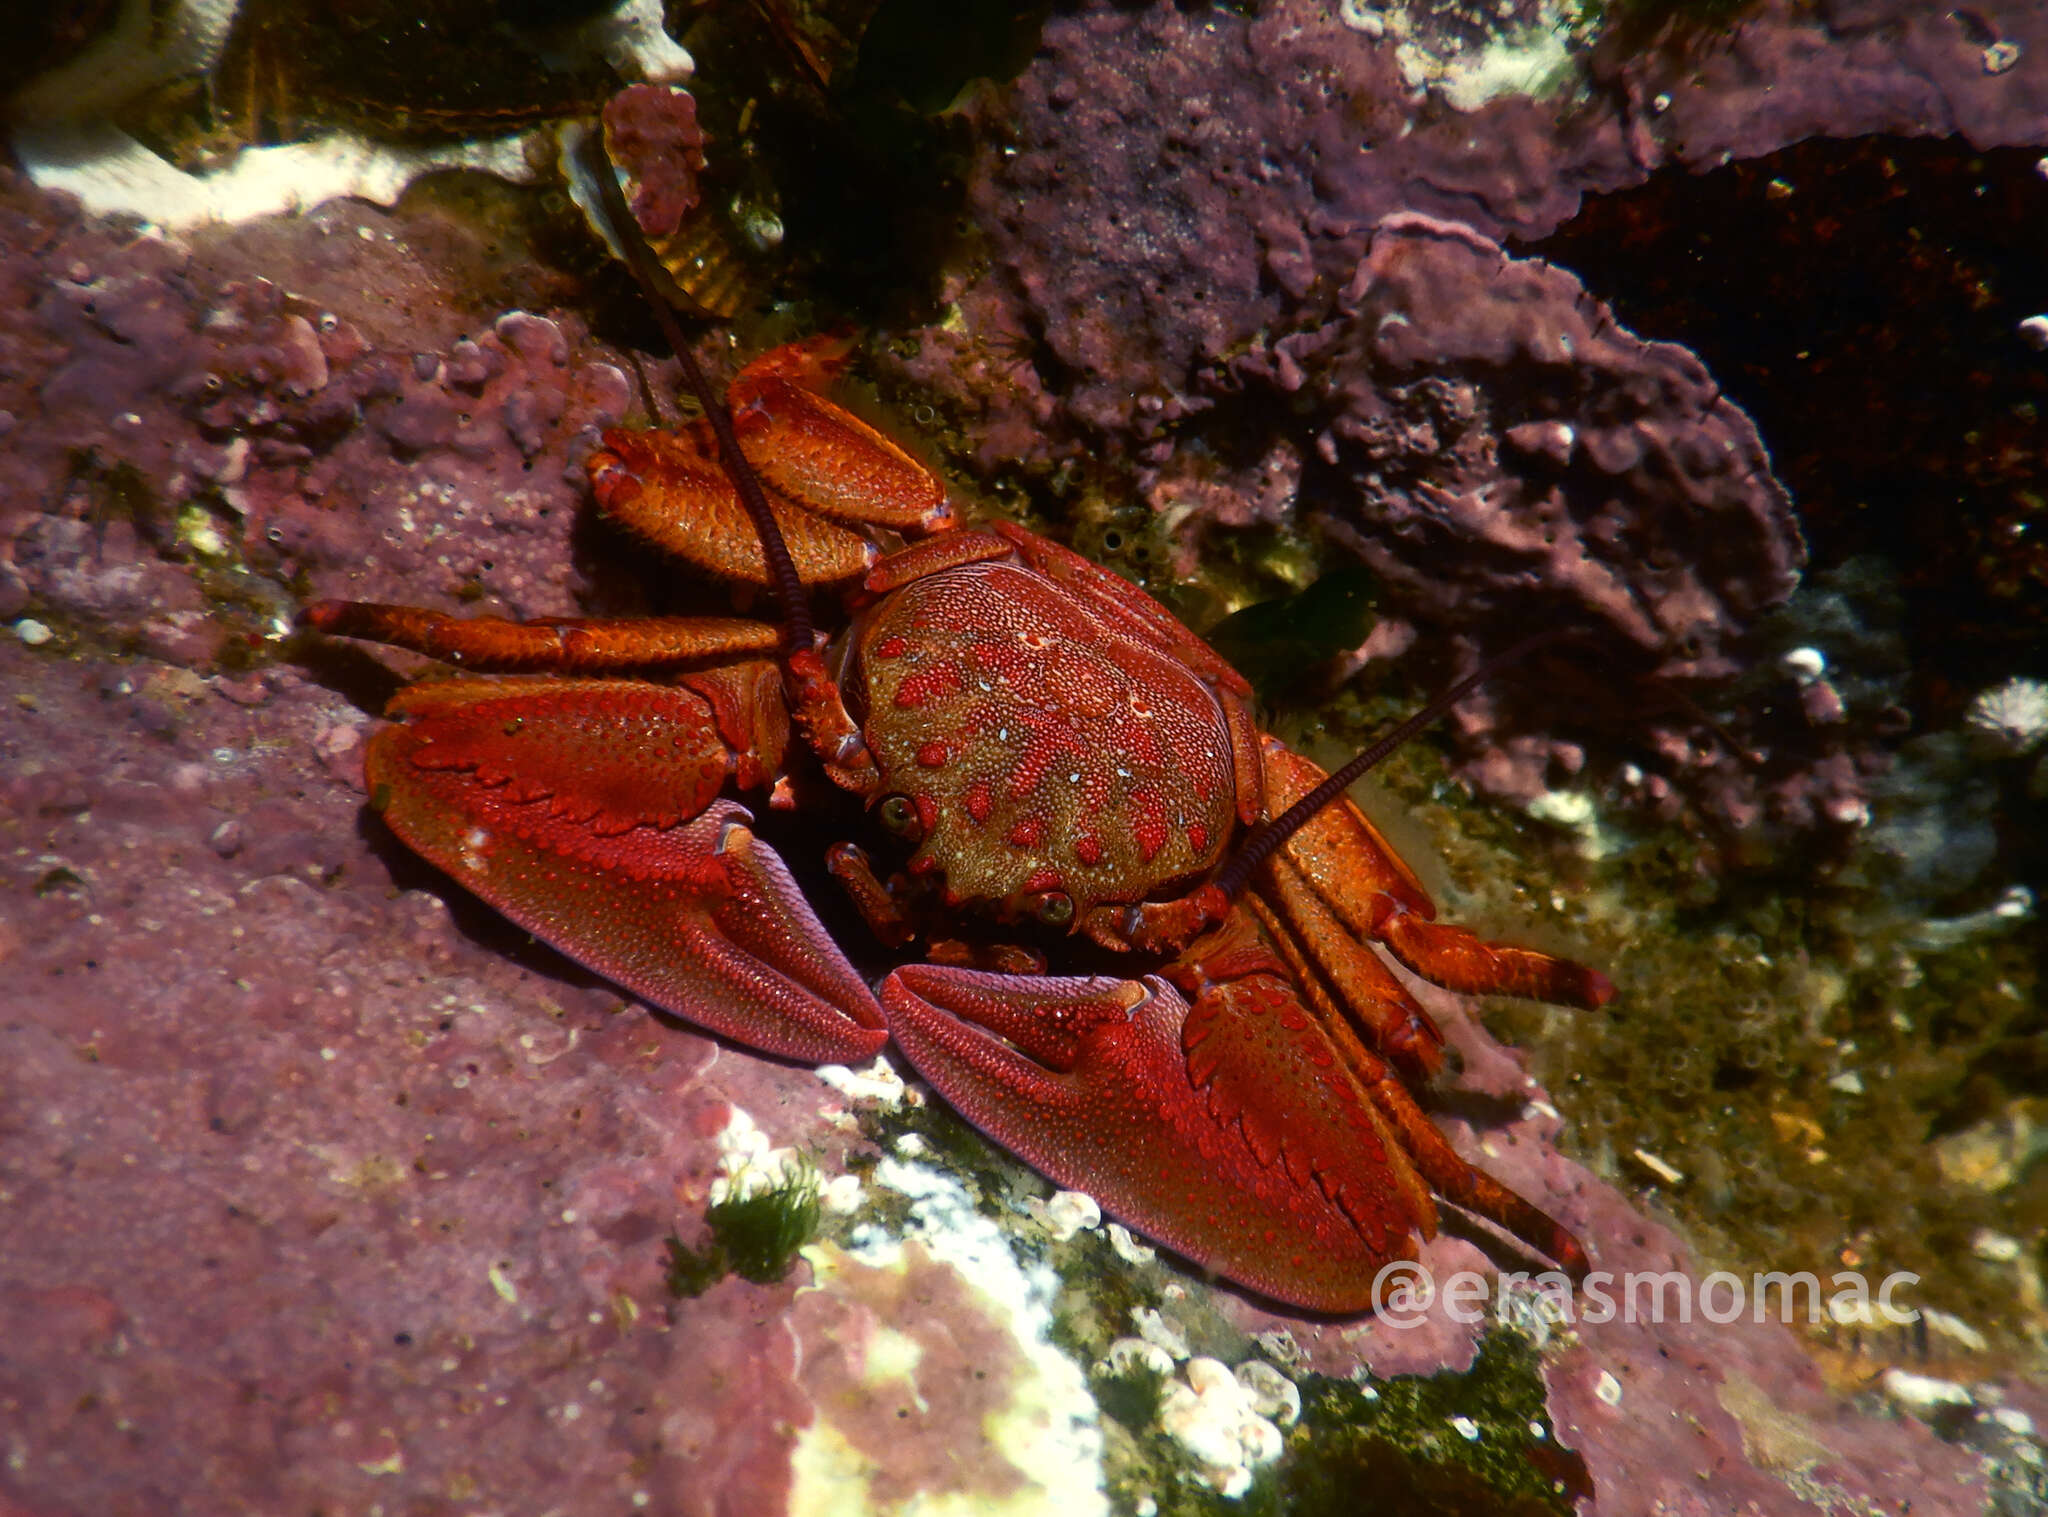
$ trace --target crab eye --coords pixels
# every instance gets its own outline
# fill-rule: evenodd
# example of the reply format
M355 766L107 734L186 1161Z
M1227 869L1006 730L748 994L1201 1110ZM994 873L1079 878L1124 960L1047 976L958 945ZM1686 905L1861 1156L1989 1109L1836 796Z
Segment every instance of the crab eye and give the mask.
M888 831L901 837L915 837L920 830L917 808L912 800L905 795L895 794L883 799L877 809L882 826Z
M1058 928L1068 926L1073 919L1075 910L1071 897L1061 892L1049 892L1039 897L1034 908L1037 919L1047 926Z

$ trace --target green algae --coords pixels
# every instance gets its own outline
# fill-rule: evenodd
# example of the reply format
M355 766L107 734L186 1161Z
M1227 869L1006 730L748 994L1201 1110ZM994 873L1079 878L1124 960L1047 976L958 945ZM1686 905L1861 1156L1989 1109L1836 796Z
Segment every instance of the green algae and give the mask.
M1550 1429L1539 1355L1529 1340L1511 1331L1495 1331L1482 1342L1472 1366L1464 1372L1356 1383L1312 1374L1301 1379L1302 1417L1288 1435L1286 1452L1245 1510L1303 1517L1355 1512L1361 1492L1370 1491L1387 1510L1498 1514L1571 1513L1580 1498L1592 1494L1590 1479L1579 1456L1558 1446Z
M664 1241L668 1256L666 1286L675 1297L697 1297L730 1273L757 1284L775 1284L787 1275L802 1248L812 1240L819 1223L820 1185L815 1164L801 1157L765 1185L747 1186L736 1181L730 1194L706 1208L707 1242L693 1249L674 1234Z
M2020 933L1923 946L1926 911L1892 899L1875 878L1849 867L1818 879L1806 860L1772 873L1742 868L1724 850L1679 829L1617 822L1596 805L1580 835L1474 800L1426 739L1404 749L1376 771L1366 808L1419 868L1445 915L1487 935L1567 954L1608 972L1620 994L1598 1013L1497 998L1480 1003L1490 1031L1521 1050L1567 1121L1558 1146L1677 1224L1704 1268L1913 1271L1923 1278L1912 1304L1938 1307L2011 1348L2039 1328L2026 1280L2042 1265L2035 1219L2048 1201L2048 1167L2029 1166L2022 1133L2037 1084L2029 1008L2038 1002L2038 947ZM1418 691L1344 692L1314 713L1288 713L1281 735L1320 758L1340 759L1380 722L1411 709ZM1969 1241L1984 1234L2034 1240L2015 1264L1975 1258ZM1641 1155L1679 1172L1672 1182Z

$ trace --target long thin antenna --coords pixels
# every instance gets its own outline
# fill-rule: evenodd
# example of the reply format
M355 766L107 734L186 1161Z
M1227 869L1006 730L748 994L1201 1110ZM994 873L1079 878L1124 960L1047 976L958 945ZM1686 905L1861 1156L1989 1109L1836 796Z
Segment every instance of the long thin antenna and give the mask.
M722 462L759 535L769 578L781 599L787 646L791 651L810 650L814 641L814 629L805 588L755 472L741 450L724 397L714 394L696 361L655 274L655 259L625 201L610 163L601 149L602 126L587 134L579 149L584 167L595 181L604 210L629 265L678 361L686 383L698 399L718 441Z
M1211 882L1234 900L1249 883L1252 876L1290 837L1360 777L1419 732L1439 719L1481 684L1499 672L1552 642L1578 635L1572 628L1551 628L1528 636L1486 662L1376 740L1277 817L1254 831Z

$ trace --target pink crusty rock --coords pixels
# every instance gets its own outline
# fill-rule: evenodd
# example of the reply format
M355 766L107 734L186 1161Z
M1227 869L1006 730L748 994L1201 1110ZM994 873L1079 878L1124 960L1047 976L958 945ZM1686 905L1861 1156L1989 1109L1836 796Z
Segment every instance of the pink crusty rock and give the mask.
M685 91L651 83L628 86L606 102L603 114L605 145L613 165L627 178L632 214L647 238L671 237L701 198L697 176L704 167L703 136L697 125L694 99Z
M233 688L149 661L97 666L29 652L0 642L0 683L24 700L0 730L0 833L11 841L0 900L0 1178L9 1220L0 1230L0 1421L10 1440L0 1510L58 1514L397 1508L439 1499L505 1510L593 1503L695 1514L781 1510L791 1484L790 1449L811 1414L786 1313L801 1276L771 1288L729 1280L698 1301L674 1302L663 1287L661 1238L702 1215L730 1102L760 1112L781 1137L831 1147L830 1094L809 1072L742 1057L621 1003L618 994L508 932L360 823L360 794L331 774L320 752L357 715L341 699L280 669Z
M331 307L254 270L278 267L276 233L254 228L216 242L203 253L80 218L71 202L0 171L0 400L10 487L0 501L0 550L14 578L46 607L116 631L161 626L198 608L188 569L167 561L179 511L202 506L247 559L309 572L316 587L355 597L453 602L457 591L480 590L511 615L573 611L571 532L586 497L582 463L600 430L625 415L630 390L615 355L592 344L574 319L510 310L475 331L418 275L342 299L332 266L309 257L299 273L334 299ZM408 268L378 212L330 206L326 235L297 228L293 249L330 257L335 247ZM451 535L450 523L475 518L482 532ZM94 539L93 555L69 541L82 530Z
M1511 562L1541 596L1580 604L1650 664L1695 685L1751 667L1742 631L1788 590L1800 559L1797 534L1746 419L1705 405L1713 380L1679 350L1635 342L1636 368L1611 403L1651 432L1597 424L1606 395L1576 395L1570 417L1528 408L1485 435L1530 510L1450 525L1414 503L1432 490L1446 503L1479 484L1475 460L1430 456L1419 388L1406 415L1368 416L1372 371L1307 384L1302 368L1347 318L1346 291L1388 219L1416 214L1498 239L1543 237L1576 212L1582 194L1628 187L1668 163L1696 167L1768 152L1809 134L1962 132L1979 145L2048 141L2048 20L2020 2L1949 11L1900 0L1767 1L1725 38L1591 59L1591 90L1544 99L1504 94L1467 113L1403 76L1402 45L1449 53L1450 12L1406 13L1409 33L1348 27L1337 7L1287 0L1246 16L1210 9L1113 7L1104 0L1047 22L1040 51L992 121L969 188L990 252L985 273L946 292L960 318L926 328L898 371L975 421L977 467L1052 470L1092 460L1122 461L1135 495L1182 520L1191 545L1207 524L1287 523L1299 502L1351 531L1401 593L1439 609ZM1623 775L1618 794L1662 816L1696 813L1725 830L1854 828L1879 752L1857 750L1824 713L1759 740L1698 740L1670 698L1649 707L1662 724L1605 748L1558 729L1538 698L1499 714L1470 706L1466 775L1493 793L1529 799L1550 783L1553 758L1589 754L1594 779ZM1619 496L1646 485L1626 516L1659 550L1659 561L1616 573L1630 545L1576 540L1540 554L1542 476L1607 473ZM1390 500L1330 498L1297 430L1330 438L1383 421L1406 430L1399 451L1418 477ZM1410 374L1488 361L1473 331L1435 310L1436 353L1417 332L1386 340ZM1618 338L1574 383L1619 382L1629 344ZM1485 596L1457 651L1501 647ZM1705 513L1733 536L1691 535L1686 496L1705 490ZM1530 299L1562 289L1569 276L1516 266ZM1350 389L1343 419L1291 409ZM1657 411L1656 384L1700 425ZM1657 464L1676 465L1684 488L1651 485ZM1462 562L1441 551L1461 538L1487 551Z
M1531 667L1501 684L1521 706L1504 712L1498 692L1467 703L1460 731L1474 778L1492 792L1528 801L1584 763L1583 745L1632 748L1660 718L1627 681L1647 673L1665 690L1729 678L1743 668L1742 637L1796 587L1805 552L1796 519L1752 425L1685 348L1637 339L1566 271L1508 253L1469 228L1406 213L1383 222L1325 326L1285 337L1234 365L1247 382L1272 386L1309 418L1320 467L1305 475L1301 502L1377 573L1383 615L1420 629L1424 644L1466 667L1545 622L1587 629L1591 661L1622 670L1606 703L1566 694ZM1672 782L1688 786L1705 770L1741 772L1741 755L1682 743L1663 745ZM1684 735L1693 728L1682 707L1660 717Z
M1467 227L1404 214L1386 219L1337 301L1337 321L1239 365L1283 390L1316 400L1316 451L1355 487L1343 506L1331 507L1403 612L1481 645L1497 640L1470 628L1508 610L1526 619L1529 594L1569 602L1571 619L1599 626L1643 653L1666 678L1700 679L1734 672L1725 644L1793 591L1806 555L1796 520L1754 428L1686 348L1637 339L1567 272L1535 259L1517 259Z
M1583 194L1633 186L1668 162L1694 167L1765 154L1809 135L1964 133L1980 147L2048 141L2048 20L2019 0L1956 13L1904 0L1839 0L1813 8L1772 0L1748 14L1727 40L1592 60L1596 90L1547 100L1505 93L1466 113L1406 81L1398 32L1367 35L1315 0L1282 0L1249 17L1225 11L1097 4L1047 21L1038 54L992 120L969 190L993 254L983 281L1009 313L988 334L1038 333L1065 375L1060 422L1039 446L1063 456L1072 429L1142 434L1136 398L1185 399L1197 372L1262 329L1284 333L1350 275L1374 224L1402 210L1463 222L1491 237L1542 238L1575 213ZM957 345L931 329L933 378ZM1408 19L1426 45L1437 19L1424 13Z
M1028 1483L984 1425L1016 1373L1014 1350L956 1275L907 1245L903 1274L849 1267L821 1291L727 1280L699 1299L673 1302L662 1287L662 1237L702 1216L732 1104L839 1173L851 1149L838 1099L809 1071L758 1058L651 1015L493 916L364 822L358 788L325 758L361 720L346 702L286 669L231 683L145 660L99 665L34 653L0 640L0 683L26 700L0 729L0 966L0 1193L0 1413L13 1444L0 1476L0 1507L42 1514L164 1514L460 1502L508 1510L591 1505L703 1515L787 1511L797 1442L823 1407L882 1495L1006 1496ZM1591 1468L1604 1517L1680 1497L1703 1467L1765 1514L1800 1511L1792 1485L1725 1406L1744 1383L1768 1386L1824 1451L1827 1484L1877 1505L1946 1515L1982 1509L1981 1461L1925 1429L1834 1403L1783 1328L1624 1324L1588 1329L1547 1362L1554 1428ZM1455 995L1413 985L1462 1057L1457 1092L1488 1120L1444 1119L1454 1144L1588 1239L1600 1268L1693 1269L1684 1249L1615 1190L1557 1152L1559 1118ZM1469 1364L1475 1331L1438 1313L1427 1324L1307 1321L1181 1273L1168 1294L1255 1335L1285 1331L1324 1373L1426 1374ZM862 1360L867 1344L916 1342L916 1394ZM1437 1270L1491 1268L1471 1242L1444 1236L1425 1255ZM1626 1388L1618 1408L1593 1395L1605 1371Z

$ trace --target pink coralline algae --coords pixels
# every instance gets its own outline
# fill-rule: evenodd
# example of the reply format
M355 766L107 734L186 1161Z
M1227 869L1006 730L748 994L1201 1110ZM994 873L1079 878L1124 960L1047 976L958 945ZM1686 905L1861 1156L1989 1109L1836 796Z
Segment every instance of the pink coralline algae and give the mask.
M1946 13L1905 0L1843 0L1811 8L1780 2L1754 8L1729 38L1678 56L1658 50L1595 63L1603 87L1578 100L1503 94L1463 112L1409 81L1398 34L1353 29L1328 5L1286 0L1247 17L1225 11L1096 5L1046 23L1040 53L1006 98L969 190L993 253L985 276L951 292L996 322L991 334L1040 333L1062 376L1062 420L1096 430L1131 430L1146 394L1173 406L1198 371L1265 329L1284 332L1348 280L1376 223L1404 210L1465 224L1493 239L1544 237L1577 210L1582 195L1634 185L1667 162L1697 168L1768 152L1811 134L1964 132L1978 147L2042 141L2048 109L2048 25L2036 7L2017 2ZM938 375L979 329L971 321L928 330L932 353L913 365ZM2011 68L1988 69L1985 49L1998 40L2013 46Z
M230 681L153 663L100 664L29 655L9 638L0 656L11 711L0 733L0 831L9 849L0 902L0 1122L10 1134L0 1166L8 1222L0 1231L0 1424L9 1440L0 1509L41 1514L400 1508L429 1496L500 1509L575 1500L677 1513L780 1510L790 1487L790 1448L811 1414L785 1312L799 1281L764 1288L727 1280L698 1302L671 1302L663 1286L660 1238L702 1211L731 1102L763 1112L828 1152L817 1118L824 1090L809 1073L722 1054L711 1041L653 1019L462 902L358 826L362 798L353 773L360 713L287 669Z
M1716 682L1756 666L1758 619L1792 591L1803 557L1798 531L1754 429L1689 354L1622 333L1570 276L1492 248L1554 231L1590 192L1628 187L1664 165L1705 167L1814 133L1964 131L1980 146L2047 139L2048 43L2037 7L1940 11L1892 0L1755 7L1731 35L1682 54L1595 55L1589 92L1547 100L1509 93L1458 110L1415 58L1471 59L1477 44L1425 15L1367 25L1306 1L1261 7L1257 15L1099 4L1052 20L980 158L969 192L990 242L987 268L946 288L956 318L924 329L899 370L972 420L978 466L1058 471L1094 458L1121 462L1138 496L1185 528L1322 520L1363 553L1388 583L1390 624L1368 653L1452 647L1464 665L1535 615L1575 615L1638 682L1603 703L1534 675L1513 711L1467 707L1462 770L1491 792L1525 800L1580 773L1663 816L1687 809L1722 827L1838 828L1862 821L1873 756L1849 753L1828 715L1761 735L1737 720L1699 721ZM1616 701L1670 717L1648 733L1599 712Z
M0 416L4 416L11 475L0 530L13 545L10 573L46 606L100 624L141 625L145 643L201 659L220 656L230 623L204 617L189 574L176 565L182 514L202 512L222 554L348 577L352 593L375 598L492 597L515 615L568 609L569 534L582 498L582 462L600 429L625 414L630 386L611 354L591 355L571 321L509 311L466 335L445 306L419 325L371 300L303 296L253 271L149 237L121 237L8 179L0 186ZM300 230L298 271L332 285L338 263L392 234L377 212L335 207L319 230ZM450 533L474 517L480 533Z
M1679 679L1733 673L1722 640L1791 593L1805 556L1789 500L1773 478L1754 428L1686 349L1644 342L1619 326L1570 274L1537 260L1517 259L1465 227L1405 215L1383 222L1326 327L1281 339L1270 353L1239 361L1238 371L1313 402L1316 453L1355 488L1345 536L1412 613L1446 631L1508 612L1526 620L1532 608L1499 604L1519 584L1564 592L1593 621Z
M1807 137L1882 134L1964 137L1976 148L2041 144L2048 115L2048 14L2025 0L1946 8L1899 0L1830 0L1808 7L1779 2L1761 7L1721 43L1684 56L1653 52L1616 62L1609 76L1620 86L1633 142L1650 163L1663 156L1696 168L1759 155Z
M460 895L361 819L359 711L291 669L209 678L153 659L101 662L31 653L6 640L0 677L15 701L0 734L0 1128L0 1181L9 1225L0 1231L0 1508L45 1516L428 1506L782 1514L820 1466L856 1471L874 1511L941 1494L1033 1512L1108 1510L1052 1500L998 1430L999 1413L1094 1417L1027 1399L1018 1344L969 1277L912 1241L899 1271L840 1252L834 1279L759 1286L730 1278L690 1301L665 1292L663 1237L699 1226L734 1105L759 1115L775 1142L810 1148L827 1176L876 1157L814 1074L732 1050L639 1008ZM1739 1509L1791 1517L1817 1489L1867 1508L1962 1516L1984 1509L1985 1461L1920 1424L1867 1414L1826 1390L1791 1331L1749 1323L1611 1322L1552 1336L1543 1371L1553 1435L1586 1462L1600 1516ZM1604 1270L1696 1270L1681 1244L1555 1147L1560 1118L1457 996L1416 986L1462 1059L1446 1130L1460 1150L1578 1230ZM1224 1324L1213 1345L1290 1342L1289 1372L1425 1374L1468 1366L1480 1328L1437 1309L1424 1322L1302 1320L1162 1265L1147 1267L1167 1317ZM1497 1267L1468 1238L1443 1235L1424 1254L1439 1276Z
M33 1513L582 1509L778 1514L834 1459L859 1464L876 1505L930 1495L1023 1501L1038 1476L990 1431L993 1411L1026 1369L967 1275L911 1242L901 1273L844 1249L838 1275L669 1298L661 1243L672 1227L694 1242L736 1106L837 1177L881 1163L839 1098L809 1071L753 1057L643 1010L501 921L397 846L364 810L359 767L370 715L301 670L221 668L290 620L301 590L525 615L575 613L591 596L584 452L631 404L623 358L546 300L473 304L419 274L414 223L355 205L178 244L100 224L0 173L0 611L56 623L54 647L2 639L0 1007L0 1509ZM1685 353L1622 332L1567 274L1491 241L1552 226L1586 187L1628 181L1663 153L1657 120L1720 142L1682 80L1660 109L1631 63L1614 98L1560 129L1548 104L1503 100L1475 117L1414 110L1393 55L1302 0L1260 15L1097 8L1058 18L1020 86L1013 159L992 151L976 180L992 259L911 367L979 417L989 459L1124 451L1149 498L1247 522L1327 512L1375 563L1402 625L1467 657L1552 614L1597 627L1635 668L1681 686L1730 668L1746 626L1790 587L1799 539L1752 430ZM1619 1322L1552 1339L1543 1371L1552 1426L1590 1470L1599 1511L1983 1510L1987 1476L1974 1450L1832 1397L1787 1331ZM1681 1245L1557 1146L1559 1118L1455 996L1418 989L1464 1059L1444 1127L1464 1153L1581 1232L1603 1268L1693 1269ZM1300 1350L1297 1370L1427 1374L1470 1362L1476 1330L1451 1320L1304 1322L1161 1264L1157 1298ZM1801 37L1853 49L1863 79L1940 48L1945 23L1865 24L1877 7L1836 5L1807 20L1774 10L1711 68L1745 68L1782 95ZM1874 118L1935 98L1993 131L2043 53L2020 17L2018 66L1886 95ZM1475 764L1507 790L1582 763L1569 734L1473 727ZM1682 724L1651 725L1644 786L1725 775ZM1491 1267L1471 1239L1446 1235L1427 1254L1439 1269ZM1737 777L1723 807L1776 805Z
M1542 622L1585 628L1593 664L1648 674L1666 688L1733 677L1743 666L1737 647L1745 632L1792 593L1805 555L1796 521L1753 427L1685 348L1637 339L1564 270L1509 254L1467 227L1404 213L1384 220L1324 326L1286 336L1230 365L1242 382L1276 391L1314 428L1300 502L1371 567L1383 583L1376 646L1400 650L1421 639L1469 664ZM1579 768L1587 740L1641 744L1648 769L1671 767L1695 790L1712 783L1723 815L1759 806L1759 785L1733 751L1694 752L1687 744L1692 715L1681 706L1645 721L1646 700L1574 697L1575 724L1531 708L1557 698L1556 688L1526 677L1507 682L1526 706L1505 720L1490 695L1465 710L1462 736L1485 750L1468 771L1490 791L1526 801ZM1496 726L1518 734L1486 747Z
M610 98L603 111L605 146L613 164L628 180L629 206L644 235L655 240L673 235L700 198L697 176L706 164L693 100L686 91L655 85L634 85Z

